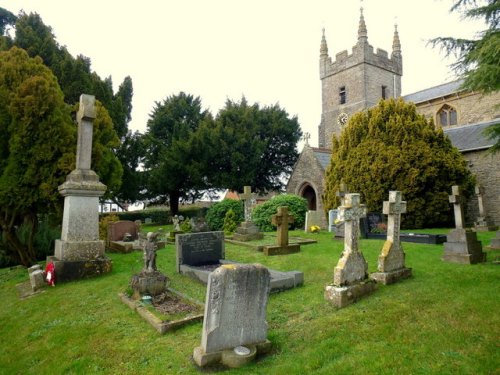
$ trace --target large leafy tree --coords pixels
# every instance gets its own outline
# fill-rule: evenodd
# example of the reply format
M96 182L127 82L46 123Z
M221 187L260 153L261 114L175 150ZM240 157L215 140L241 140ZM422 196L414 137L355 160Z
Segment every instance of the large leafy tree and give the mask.
M338 139L334 136L331 161L326 173L326 186L324 198L326 210L339 205L336 195L341 182L346 183L350 191L361 193L363 201L370 211L381 212L383 200L387 200L389 190L401 190L407 203L407 212L402 218L404 226L412 228L430 227L450 224L451 218L448 197L452 185L460 185L470 192L473 187L474 181L461 154L450 142L441 129L435 129L433 122L418 114L415 105L401 100L389 99L366 111L355 114Z
M210 164L207 169L213 186L235 190L241 190L244 185L251 185L254 190L262 192L282 189L285 179L290 174L298 156L296 144L302 135L297 117L290 117L285 110L276 105L261 107L257 104L249 105L244 97L240 102L227 101L225 107L219 111L214 123L206 125L211 127L209 135L201 138L208 140L213 153L210 159Z
M92 71L90 58L80 55L75 58L68 52L67 48L58 44L50 27L44 24L40 16L35 13L26 14L21 11L15 25L16 34L13 43L27 51L30 56L40 56L45 64L51 69L57 78L64 95L64 101L72 106L79 101L79 97L83 93L94 95L102 104L109 114L113 128L121 142L127 134L129 123L131 119L133 88L131 77L127 76L120 85L117 92L113 93L113 84L111 76L101 79L97 73ZM120 186L112 183L108 188L107 199L120 194L120 190L114 190L114 186ZM122 149L117 145L113 145L113 150L120 160L124 160L124 156L120 154Z
M202 109L201 99L180 91L180 94L170 96L161 102L156 102L147 124L147 131L145 135L146 154L144 162L147 178L146 187L149 197L157 201L169 201L172 213L177 214L179 199L187 195L192 190L202 190L206 188L206 180L202 166L204 160L202 155L204 151L203 145L195 143L200 139L195 139L194 135L199 128L201 123L210 116L208 111Z
M0 131L2 135L0 145L0 227L10 255L21 264L28 265L36 261L36 252L33 246L33 237L38 221L37 215L55 210L60 201L57 191L57 187L74 166L75 139L75 127L72 122L69 108L64 104L63 95L52 72L43 64L41 58L29 58L26 52L14 47L9 51L0 52ZM31 235L27 245L21 243L16 234L16 228L23 223L31 227Z
M123 169L123 175L122 179L124 183L118 191L116 197L119 202L132 203L139 201L143 198L142 192L145 186L144 183L144 173L141 169L144 161L145 148L143 135L138 132L133 133L129 131L129 133L123 138L118 155Z
M73 122L71 112L77 110L77 105L72 108L64 103L63 94L54 75L42 62L41 57L30 58L24 50L14 47L8 51L0 52L0 131L3 135L0 139L0 230L7 246L8 253L18 263L29 265L36 261L38 251L34 247L34 238L40 215L60 212L62 200L57 188L75 166L77 124ZM112 149L120 144L115 132L111 119L105 108L97 101L92 157L93 168L105 184L113 189L117 189L121 182L122 168ZM21 224L28 228L29 238L24 242L20 241L17 231Z
M461 12L465 19L484 19L488 28L478 33L476 39L468 39L449 37L441 37L430 40L432 46L440 46L445 52L447 56L454 54L458 60L452 64L452 68L460 77L464 79L463 88L481 92L487 94L500 90L500 32L499 28L500 18L500 2L496 0L457 0L451 9L452 12ZM487 131L492 139L497 140L491 151L500 152L500 122L489 127Z

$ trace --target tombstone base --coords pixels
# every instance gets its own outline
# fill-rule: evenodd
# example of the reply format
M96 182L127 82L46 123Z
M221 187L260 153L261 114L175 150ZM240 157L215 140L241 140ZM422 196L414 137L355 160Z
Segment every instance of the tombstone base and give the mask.
M367 280L352 285L340 287L333 285L328 285L325 287L325 291L324 295L326 300L330 301L334 306L338 308L342 308L347 306L355 302L360 299L364 296L369 294L376 289L376 282L372 280L367 279Z
M444 253L442 259L444 261L452 263L469 264L481 263L486 261L486 253L482 252L482 247L481 242L477 241L477 233L460 228L451 230L447 237L447 242L444 243Z
M66 241L57 239L55 242L55 250L54 255L57 259L65 261L85 261L89 259L97 259L105 257L105 246L104 241L100 240L92 241Z
M263 239L264 235L259 230L257 226L253 222L243 221L238 227L232 237L233 240L244 242Z
M134 246L134 242L114 241L109 241L106 247L106 251L112 253L120 253L124 254L133 252L135 250Z
M251 345L245 345L250 351L250 353L245 355L240 355L235 353L233 348L221 351L209 353L206 353L201 346L195 348L193 354L194 362L200 367L204 367L221 363L226 366L233 368L238 368L255 359L257 355L268 353L271 348L271 342L267 340L263 342Z
M412 268L400 268L402 269L385 272L378 272L370 274L370 278L381 284L386 285L394 283L404 279L406 279L412 276Z
M282 246L278 245L272 246L264 246L263 251L263 253L267 256L280 255L284 255L301 252L300 251L300 244L289 244L291 245L286 245Z
M134 292L133 294L133 298L138 299L145 295L156 296L163 293L167 290L167 286L169 279L159 271L149 272L144 272L144 271L140 273L133 276L130 281L130 285Z
M64 282L71 281L99 276L112 271L112 260L106 257L89 260L72 260L74 261L60 260L54 256L47 257L47 262L54 262L56 282Z

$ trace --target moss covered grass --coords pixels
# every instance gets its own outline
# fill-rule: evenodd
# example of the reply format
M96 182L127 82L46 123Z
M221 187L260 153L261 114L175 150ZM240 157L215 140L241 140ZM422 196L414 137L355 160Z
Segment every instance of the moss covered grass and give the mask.
M260 263L278 270L302 270L305 276L305 286L270 296L268 307L269 338L273 344L272 353L243 368L223 372L241 374L498 374L500 359L498 344L500 333L499 267L491 261L498 253L488 252L488 263L474 265L449 264L441 261L443 246L404 243L407 266L413 268L413 278L388 286L379 285L375 293L342 310L335 309L323 297L324 286L329 283L343 247L342 241L332 239L329 233L308 234L296 230L289 235L318 239L318 243L303 245L300 253L283 256L268 257L247 247L226 244L226 258L235 261ZM0 374L200 374L191 360L193 348L200 344L202 323L194 323L163 335L159 334L135 312L121 302L117 293L125 291L131 276L142 268L142 253L137 252L129 254L108 254L113 261L113 272L102 277L58 285L30 298L19 299L15 284L28 281L26 269L0 269L0 338ZM158 268L171 279L171 287L193 298L204 301L206 289L203 285L175 272L175 248L170 244L158 252ZM369 264L369 271L374 272L383 240L361 240L360 245ZM494 236L494 232L478 233L484 249Z

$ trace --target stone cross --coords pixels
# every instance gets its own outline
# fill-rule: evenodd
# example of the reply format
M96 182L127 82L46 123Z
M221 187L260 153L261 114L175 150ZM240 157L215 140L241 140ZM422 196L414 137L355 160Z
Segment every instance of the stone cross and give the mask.
M93 121L96 117L95 100L95 96L83 94L80 97L80 101L79 110L77 114L78 130L77 155L76 156L76 169L85 169L89 170L91 167L92 141L93 135Z
M449 202L453 204L454 206L454 213L456 228L464 228L464 214L461 206L462 200L462 196L460 193L460 188L458 185L454 185L453 187L452 185L452 195L449 195Z
M243 194L240 194L240 198L244 201L244 213L246 223L251 221L251 217L252 201L253 196L251 192L251 186L244 186L244 190Z
M276 225L278 234L277 244L280 246L286 246L289 244L288 233L288 224L294 222L294 217L288 214L288 207L283 206L278 208L277 213L278 214L272 215L272 224Z
M347 195L348 193L348 189L345 183L340 183L339 191L337 191L336 196L338 196L340 199L340 206L344 206L345 205L345 201L344 201L346 193Z
M401 201L401 195L402 195L400 191L389 191L389 201L383 201L383 213L388 215L387 240L391 241L394 247L398 249L400 248L400 230L401 214L406 212L406 201Z
M339 219L345 222L345 238L344 243L346 252L355 252L359 251L358 245L359 231L359 219L367 216L367 211L366 206L360 204L360 194L356 193L346 194L344 200L344 205L339 207Z
M483 200L483 190L481 186L480 185L476 185L475 188L475 193L477 197L478 203L479 213L479 217L482 218L486 216L485 213L484 205Z

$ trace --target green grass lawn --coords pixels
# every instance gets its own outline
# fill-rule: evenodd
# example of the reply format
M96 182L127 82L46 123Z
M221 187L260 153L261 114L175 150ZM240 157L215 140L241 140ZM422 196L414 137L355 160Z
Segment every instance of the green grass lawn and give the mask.
M342 241L331 239L330 233L309 234L294 230L290 235L317 239L319 243L302 246L300 253L283 256L267 257L246 247L226 244L226 258L235 261L260 263L278 270L302 270L305 276L305 286L269 296L267 319L269 326L268 337L273 345L272 353L243 368L223 372L232 374L500 374L500 309L499 289L500 268L491 261L498 253L488 252L488 263L476 265L461 265L442 262L443 245L425 245L403 242L407 266L413 268L413 278L388 286L379 285L375 293L344 309L336 310L323 297L324 286L332 280L334 269L343 247ZM113 272L102 277L58 285L32 297L20 300L15 285L29 279L25 269L0 269L0 374L200 374L191 359L193 348L200 345L202 322L194 323L161 336L135 312L121 302L117 294L125 290L131 276L142 269L142 252L128 254L108 254L113 261ZM170 244L158 252L158 268L171 279L171 287L200 301L205 299L205 286L175 272L175 248ZM377 258L384 241L377 240L361 240L360 244L372 272L376 271ZM484 247L489 244L494 232L477 234Z

